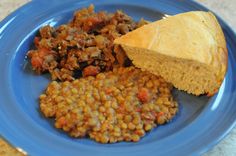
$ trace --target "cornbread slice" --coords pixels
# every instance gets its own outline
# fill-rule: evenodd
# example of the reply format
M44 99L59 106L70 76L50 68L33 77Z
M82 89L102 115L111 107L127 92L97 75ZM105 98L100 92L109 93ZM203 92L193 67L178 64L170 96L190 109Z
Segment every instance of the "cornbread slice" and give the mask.
M24 154L25 152L24 153L21 151L19 151L19 149L12 147L8 142L7 144L6 140L2 139L0 135L0 156L26 156L26 154Z
M120 45L124 50L135 66L148 71L157 75L161 75L166 81L172 83L177 88L196 95L205 94L212 95L217 92L224 78L227 68L227 51L225 38L222 30L215 16L211 12L195 11L180 14L157 21L141 27L115 40L114 43Z

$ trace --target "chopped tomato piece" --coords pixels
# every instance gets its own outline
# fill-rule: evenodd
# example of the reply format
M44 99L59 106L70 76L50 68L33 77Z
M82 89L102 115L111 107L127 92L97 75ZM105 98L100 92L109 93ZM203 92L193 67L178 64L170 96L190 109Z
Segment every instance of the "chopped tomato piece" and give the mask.
M43 63L43 59L37 55L38 56L34 55L35 56L31 58L31 63L34 68L40 68L41 67Z
M110 88L108 88L105 90L106 94L111 94L112 93L112 89Z
M156 118L160 118L159 117L164 115L164 112L159 112L158 114L157 112Z
M100 71L100 68L98 66L94 66L90 65L90 66L84 68L83 71L83 76L93 76L97 75Z
M138 95L137 95L139 100L144 103L148 102L150 98L149 94L148 89L144 88L142 88L138 91Z
M139 106L137 109L136 107L136 112L141 112L141 108Z
M57 121L58 125L57 123L58 128L59 128L63 127L66 123L66 118L64 117L60 117Z

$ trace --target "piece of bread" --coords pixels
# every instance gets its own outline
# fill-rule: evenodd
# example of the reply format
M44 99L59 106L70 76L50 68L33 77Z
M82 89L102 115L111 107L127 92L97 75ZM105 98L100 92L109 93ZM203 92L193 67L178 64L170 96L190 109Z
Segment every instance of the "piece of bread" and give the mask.
M186 91L195 95L205 94L212 95L218 91L224 78L227 68L227 61L228 56L224 34L215 16L211 12L193 11L172 16L143 26L127 34L116 39L113 43L120 45L124 50L135 66L157 75L161 75L165 80L173 84L178 89Z
M26 153L25 155L22 151L18 151L21 149L17 149L11 146L11 145L1 138L1 135L0 138L0 156L26 156Z

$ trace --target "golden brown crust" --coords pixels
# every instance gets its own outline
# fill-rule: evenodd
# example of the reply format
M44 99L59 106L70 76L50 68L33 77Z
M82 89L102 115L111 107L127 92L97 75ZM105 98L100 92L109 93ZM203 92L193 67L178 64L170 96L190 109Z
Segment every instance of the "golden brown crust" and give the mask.
M228 52L226 42L223 31L215 16L210 12L205 16L207 23L205 24L209 27L209 31L211 31L215 39L217 47L217 51L215 53L215 57L217 61L212 62L212 64L215 68L217 72L217 78L219 85L220 86L223 80L227 70L228 62ZM217 93L217 90L216 91Z
M146 49L157 53L162 54L176 58L191 60L199 62L207 65L214 73L216 77L219 88L224 78L227 68L227 56L228 58L226 43L223 31L215 16L210 12L196 11L184 13L151 23L133 31L115 40L114 43L131 47Z

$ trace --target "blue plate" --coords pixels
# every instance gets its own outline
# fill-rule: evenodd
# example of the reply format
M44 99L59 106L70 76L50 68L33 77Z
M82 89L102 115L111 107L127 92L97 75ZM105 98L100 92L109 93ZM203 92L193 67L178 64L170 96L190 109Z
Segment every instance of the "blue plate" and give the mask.
M119 156L168 155L199 155L205 152L222 139L232 129L235 124L236 118L236 85L235 81L236 73L236 37L232 30L220 19L219 19L227 40L229 55L228 71L223 83L218 94L210 98L204 96L198 97L192 96L176 90L174 92L176 98L180 104L180 111L173 121L166 125L157 127L143 138L137 143L130 143L124 142L113 144L100 144L88 139L72 139L64 133L54 128L53 122L43 117L39 110L38 97L44 90L50 81L47 75L36 75L30 70L28 62L25 59L26 52L29 50L36 32L42 26L48 24L55 26L68 22L72 17L75 10L85 7L92 3L95 5L96 10L105 10L109 12L113 12L118 9L122 9L136 20L142 17L151 21L158 20L166 14L170 15L193 10L208 10L195 2L187 0L150 0L146 1L142 0L129 1L125 0L69 0L65 1L61 0L51 0L50 2L45 0L37 0L31 2L19 9L0 23L0 69L1 73L0 90L0 134L7 138L14 146L18 146L24 149L32 156L51 156L55 155L60 156L72 156L76 155L89 156L101 156L108 155Z

